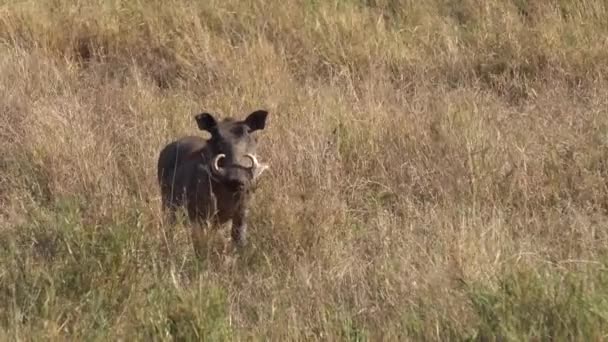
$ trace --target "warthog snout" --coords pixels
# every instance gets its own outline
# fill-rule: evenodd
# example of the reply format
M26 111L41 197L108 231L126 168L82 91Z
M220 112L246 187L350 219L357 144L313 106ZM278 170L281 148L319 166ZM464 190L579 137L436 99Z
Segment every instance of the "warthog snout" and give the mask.
M260 165L256 157L252 153L247 153L244 155L245 159L249 161L249 166L242 165L242 164L235 161L234 158L230 162L226 162L227 158L225 154L221 153L215 156L211 164L214 175L220 179L223 179L226 186L231 192L243 191L249 188L253 179L257 178L261 170Z
M196 114L195 119L199 129L208 132L211 136L206 140L201 137L191 136L184 137L169 144L161 151L158 162L158 179L161 189L163 207L168 213L171 221L174 221L174 211L177 206L183 205L187 208L189 219L200 223L207 222L221 223L232 220L232 238L240 245L245 244L246 228L246 217L251 190L260 176L268 167L265 163L260 162L257 153L257 139L254 133L265 128L268 111L260 110L251 113L243 120L228 118L218 121L209 113ZM197 243L199 227L194 227L193 233L195 248Z

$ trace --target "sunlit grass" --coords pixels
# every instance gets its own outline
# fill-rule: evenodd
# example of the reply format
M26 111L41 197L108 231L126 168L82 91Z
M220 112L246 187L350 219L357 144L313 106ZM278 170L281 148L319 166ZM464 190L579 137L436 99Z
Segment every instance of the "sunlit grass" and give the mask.
M608 11L603 1L294 1L103 1L0 1L0 304L0 338L10 340L243 340L409 340L546 340L601 340L607 336L608 311L606 274L608 207L608 39ZM166 244L156 180L156 157L165 143L184 134L199 134L192 115L203 111L240 117L262 107L270 112L267 128L259 134L260 158L271 165L251 204L249 246L239 254L231 248L227 229L208 234L208 258L195 260L185 219L174 226L175 238Z

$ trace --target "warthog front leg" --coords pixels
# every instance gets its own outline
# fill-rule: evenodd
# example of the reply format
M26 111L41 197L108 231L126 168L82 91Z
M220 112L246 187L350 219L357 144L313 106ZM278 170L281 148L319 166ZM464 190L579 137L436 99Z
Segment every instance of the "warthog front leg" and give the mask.
M213 224L208 220L200 220L191 226L191 237L193 245L194 252L196 256L199 260L203 260L206 256L207 246L205 232L209 230Z
M232 219L232 223L231 236L233 241L238 247L242 247L246 244L247 238L247 218L248 210L245 208L240 208Z
M205 242L205 231L217 224L217 204L215 196L211 195L210 187L207 185L198 188L198 191L191 195L188 201L188 213L191 224L192 236L192 241L195 253L201 260L204 256Z

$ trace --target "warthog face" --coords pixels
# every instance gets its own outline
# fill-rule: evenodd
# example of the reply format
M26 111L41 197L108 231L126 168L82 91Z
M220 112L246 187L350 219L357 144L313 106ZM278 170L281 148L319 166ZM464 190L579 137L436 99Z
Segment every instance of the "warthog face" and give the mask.
M264 129L268 112L260 110L248 115L245 119L240 121L230 118L218 122L210 113L202 113L195 116L199 129L209 132L211 136L207 143L212 158L209 162L209 167L212 174L229 192L236 193L246 191L267 167L265 164L260 164L256 156L257 138L251 133Z

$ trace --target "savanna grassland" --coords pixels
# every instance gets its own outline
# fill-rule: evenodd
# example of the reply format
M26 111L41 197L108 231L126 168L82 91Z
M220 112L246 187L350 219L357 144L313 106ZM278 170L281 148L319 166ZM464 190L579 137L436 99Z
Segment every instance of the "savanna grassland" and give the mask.
M178 1L62 0L34 1L0 0L0 339L5 340L500 340L604 340L608 335L608 4L603 0L478 0ZM177 223L174 239L166 239L156 178L156 159L163 145L182 134L199 134L193 115L206 110L219 116L243 117L257 108L270 111L267 128L258 134L260 159L270 164L251 205L248 247L238 252L231 247L227 227L209 235L208 258L195 260L185 219Z

